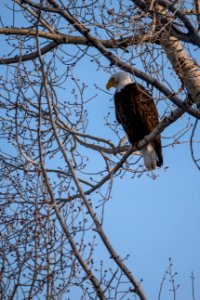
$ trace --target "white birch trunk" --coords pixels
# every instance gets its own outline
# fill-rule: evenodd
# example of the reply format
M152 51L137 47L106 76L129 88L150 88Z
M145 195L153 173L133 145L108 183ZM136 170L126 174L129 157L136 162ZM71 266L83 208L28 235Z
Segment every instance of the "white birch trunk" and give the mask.
M194 103L199 104L200 102L200 70L198 65L188 56L179 40L177 38L166 33L165 32L162 36L161 45L165 51L166 54L173 67L173 68L180 79L182 83L192 98Z
M193 59L189 56L187 54L178 38L174 36L170 33L171 29L171 24L170 26L171 20L170 15L165 7L158 4L154 1L150 0L151 1L146 1L146 5L138 0L134 0L134 3L139 7L146 12L153 10L157 12L156 17L156 26L162 28L160 32L159 41L162 48L163 48L177 75L190 96L191 96L194 103L200 104L200 68ZM162 26L163 22L161 21L165 21L169 19L169 23ZM196 1L198 8L199 1Z

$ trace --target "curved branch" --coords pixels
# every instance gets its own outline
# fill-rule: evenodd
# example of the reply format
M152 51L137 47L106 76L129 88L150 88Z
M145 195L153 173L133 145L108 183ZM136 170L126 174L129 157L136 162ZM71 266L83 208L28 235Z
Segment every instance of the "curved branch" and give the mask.
M172 20L171 24L170 22L170 27L169 29L171 34L177 37L181 40L185 42L190 43L199 47L200 47L200 38L192 24L188 19L188 18L181 13L174 5L169 3L165 0L156 0L153 5L160 5L162 8L170 10L174 15L174 16L179 18L184 25L188 30L188 33L181 32L181 31L177 29ZM145 1L136 0L132 0L139 8L147 13L149 13L153 14L157 13L162 24L169 24L169 19L166 15L166 10L164 13L160 10L159 14L156 9L154 10L150 7L150 3L146 3Z
M189 107L189 105L183 102L169 90L157 80L151 77L145 73L121 61L118 57L114 56L111 52L107 50L101 42L97 40L90 34L88 29L87 29L73 16L66 10L64 10L59 13L66 19L67 19L70 24L71 24L96 48L111 62L111 64L115 65L132 74L133 74L139 78L144 80L155 87L170 99L173 103L184 111L186 111L190 114L197 118L200 118L200 113L193 109ZM57 3L53 0L48 0L48 2L54 6L55 8L59 8L58 7Z
M0 56L0 65L7 65L16 63L21 62L28 61L34 59L38 57L38 51L37 51L21 56L19 56L17 55L11 58L1 58ZM57 47L58 45L58 43L56 42L52 42L47 45L41 48L41 53L42 55L46 54L46 53L51 51Z
M40 49L42 55L52 50L58 46L63 44L70 45L82 45L86 46L95 47L87 38L80 36L65 35L57 32L55 33L42 31L38 31L38 37L45 38L49 40L53 40L54 41L45 46ZM95 39L100 43L106 48L111 49L121 48L123 49L129 47L127 46L136 45L140 43L151 42L155 41L155 38L150 34L143 34L145 35L140 35L125 37L122 39L110 40L101 40ZM21 28L0 28L0 34L5 35L29 36L36 37L36 30L33 30ZM17 55L13 57L9 58L0 58L0 64L9 64L21 62L30 60L38 57L38 51L36 51L31 53L19 56Z
M195 134L196 129L198 124L198 120L195 120L195 122L192 132L190 139L190 144L191 156L194 163L198 169L199 171L200 169L200 167L198 163L199 159L196 159L195 157L193 143L193 138Z

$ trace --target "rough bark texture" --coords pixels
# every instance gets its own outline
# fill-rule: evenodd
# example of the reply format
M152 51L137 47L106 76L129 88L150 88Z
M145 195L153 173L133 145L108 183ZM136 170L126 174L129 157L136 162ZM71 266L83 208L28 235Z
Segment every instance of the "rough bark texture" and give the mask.
M183 48L180 42L176 37L165 34L162 40L161 44L166 53L167 56L173 67L173 68L185 87L192 98L193 101L198 104L200 103L200 72L199 68L195 62L189 57Z
M155 22L155 32L158 32L158 37L159 43L164 50L168 58L171 63L174 70L178 76L181 81L183 86L187 91L194 103L199 104L200 102L200 71L199 67L194 60L190 58L187 54L180 41L176 35L180 35L178 28L173 20L176 16L177 12L173 5L169 6L169 3L165 1L142 1L134 0L134 3L142 10L146 13L150 13ZM196 34L195 30L191 23L183 15L179 15L180 19L185 25L188 31L187 36L194 36L198 39L199 38Z

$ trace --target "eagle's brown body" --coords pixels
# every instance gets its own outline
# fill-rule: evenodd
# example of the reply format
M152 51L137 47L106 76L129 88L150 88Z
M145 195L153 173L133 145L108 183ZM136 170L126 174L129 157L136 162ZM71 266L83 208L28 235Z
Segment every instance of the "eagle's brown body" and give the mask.
M115 108L117 121L122 125L126 133L131 144L134 145L136 144L153 130L157 126L159 122L158 117L158 113L152 97L144 87L137 83L130 83L123 88L118 92L116 92L114 97L115 103ZM157 136L151 143L157 155L156 164L159 168L163 163L162 150L160 136Z

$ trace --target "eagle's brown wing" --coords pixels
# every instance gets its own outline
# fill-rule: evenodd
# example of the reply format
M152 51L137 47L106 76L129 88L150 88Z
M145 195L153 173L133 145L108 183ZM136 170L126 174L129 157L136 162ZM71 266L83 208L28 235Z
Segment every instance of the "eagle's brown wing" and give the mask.
M141 85L136 83L133 83L128 85L123 89L119 92L115 94L115 101L116 117L119 123L121 123L128 136L129 140L133 145L143 138L143 137L151 132L157 125L159 121L158 118L158 113L152 97ZM160 136L157 136L152 143L157 154L158 158L157 165L161 166L163 162L161 145Z
M154 128L158 125L159 121L159 119L157 109L153 99L149 92L145 89L144 88L144 87L137 83L137 85L135 82L135 89L139 90L137 94L141 96L139 96L135 98L137 102L138 113L139 113L146 127L148 133L152 132ZM153 141L152 143L157 154L158 158L157 165L160 167L163 163L162 151L160 135L158 135Z

